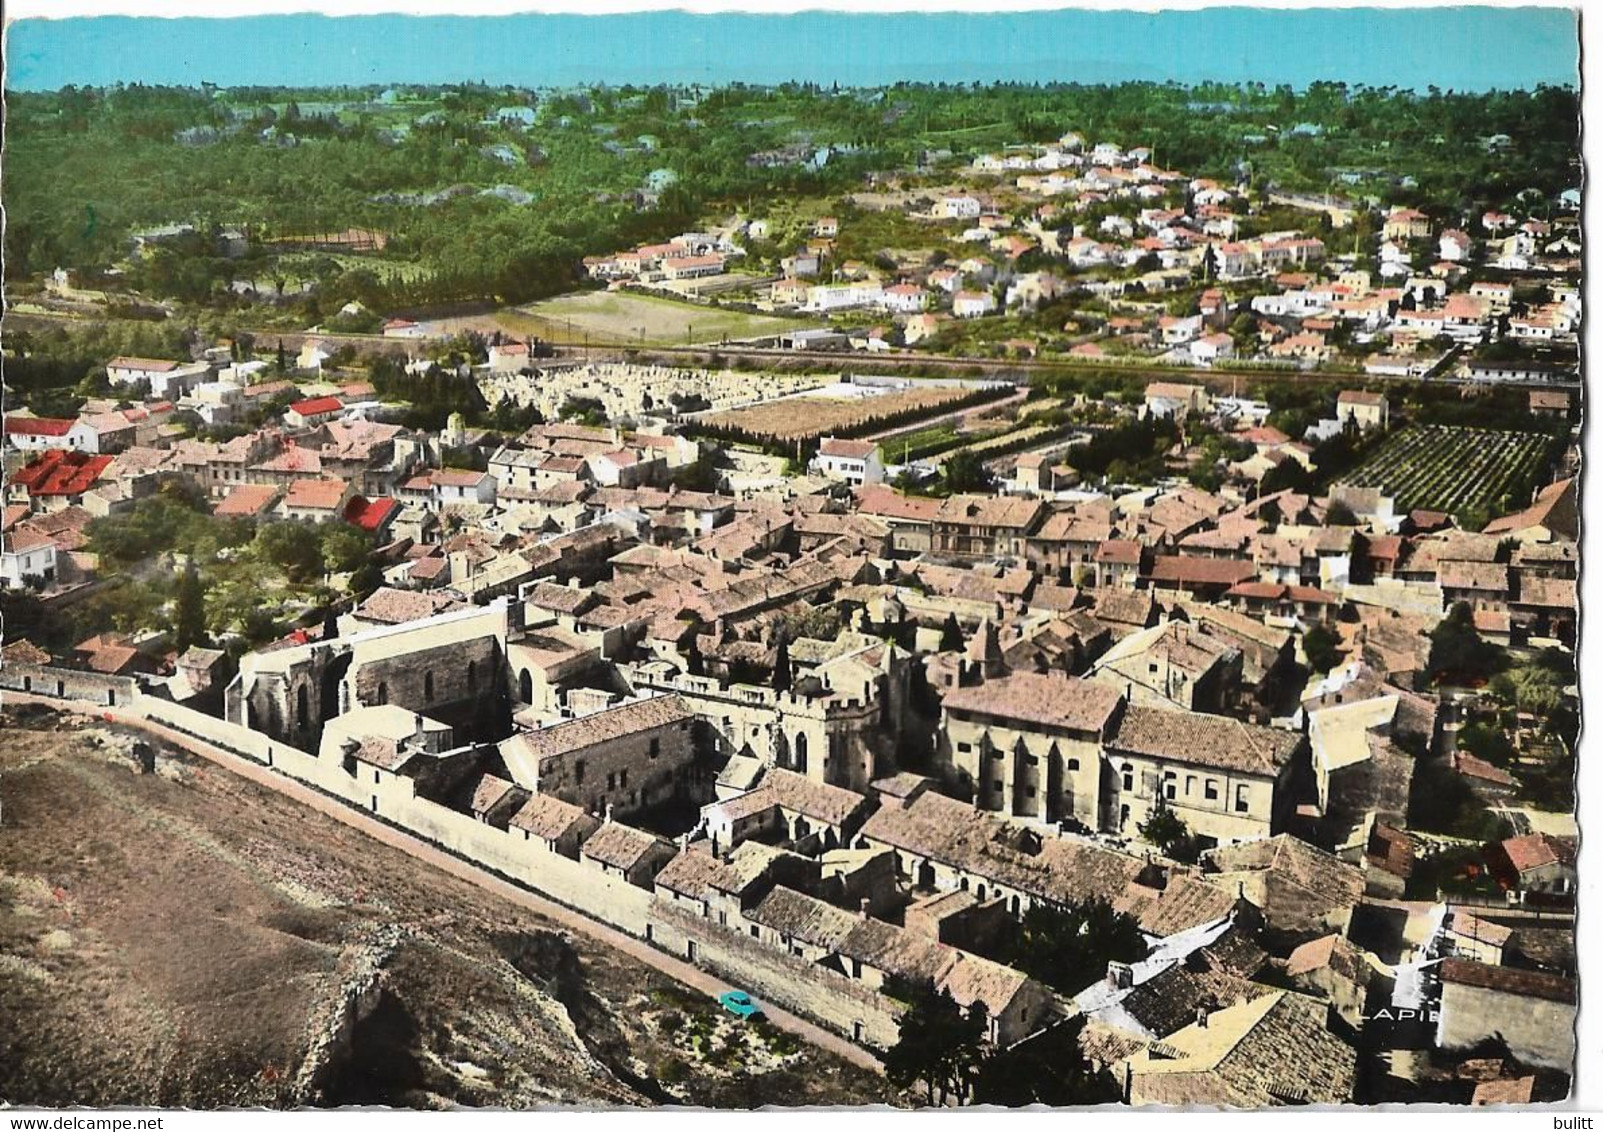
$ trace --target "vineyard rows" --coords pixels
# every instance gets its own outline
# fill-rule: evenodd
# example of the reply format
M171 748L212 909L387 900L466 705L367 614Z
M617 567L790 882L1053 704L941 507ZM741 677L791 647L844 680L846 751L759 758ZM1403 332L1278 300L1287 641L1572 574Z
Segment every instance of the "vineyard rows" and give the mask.
M1473 506L1494 505L1543 453L1547 440L1542 434L1432 425L1409 426L1391 439L1342 482L1355 486L1376 488L1395 499L1398 511L1425 509L1457 514Z

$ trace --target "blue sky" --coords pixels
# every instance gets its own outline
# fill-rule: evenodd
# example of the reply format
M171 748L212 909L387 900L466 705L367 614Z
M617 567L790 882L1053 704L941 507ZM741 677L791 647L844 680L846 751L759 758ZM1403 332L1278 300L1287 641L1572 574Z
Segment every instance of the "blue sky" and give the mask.
M1406 9L1302 9L1232 8L1152 12L1097 10L869 15L819 11L785 15L648 13L596 16L533 14L501 17L271 16L226 19L117 17L16 21L7 28L7 87L24 91L120 82L306 85L474 81L532 86L594 82L779 82L792 79L857 86L907 81L1255 81L1303 86L1320 78L1381 86L1478 90L1579 82L1576 14L1560 8L1437 7Z

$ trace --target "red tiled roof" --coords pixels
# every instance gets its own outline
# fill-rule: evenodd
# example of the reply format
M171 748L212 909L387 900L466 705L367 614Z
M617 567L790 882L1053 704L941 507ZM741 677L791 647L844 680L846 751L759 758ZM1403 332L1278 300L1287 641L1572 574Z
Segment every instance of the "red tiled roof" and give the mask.
M1252 576L1256 568L1252 563L1240 560L1208 558L1188 556L1160 556L1153 559L1148 577L1155 581L1172 581L1185 583L1234 585Z
M177 368L179 363L164 359L154 359L124 356L119 356L111 359L106 363L108 369L113 368L126 369L153 372L168 372Z
M298 479L290 482L285 501L286 507L331 510L339 506L347 488L346 482L335 479Z
M27 527L18 527L0 542L0 548L15 554L43 548L53 544L53 540L50 536Z
M939 506L938 501L926 497L906 496L885 485L872 485L859 488L857 494L859 509L862 513L882 517L931 522Z
M91 670L103 674L111 675L120 673L130 665L139 655L138 650L129 646L117 645L106 645L89 654L86 663Z
M1316 587L1249 580L1234 584L1226 596L1274 600L1287 599L1297 602L1327 604L1339 604L1341 599Z
M109 455L93 455L74 451L52 450L31 461L13 475L11 483L24 487L30 495L43 496L76 495L89 490L115 458Z
M1454 957L1445 959L1441 965L1441 977L1444 983L1481 988L1524 997L1535 997L1563 1003L1575 1003L1575 989L1574 981L1559 975L1490 965Z
M1559 841L1539 833L1504 840L1500 845L1512 866L1521 873L1556 863L1562 863L1567 859L1573 864L1573 850Z
M1402 548L1402 538L1398 536L1373 536L1368 539L1368 556L1372 558L1395 561L1400 557Z
M413 578L421 581L437 578L448 570L449 564L445 558L437 556L418 558L408 573Z
M234 487L225 498L216 505L213 512L215 516L254 516L266 509L276 498L278 491L276 487L254 484L241 484Z
M1265 426L1243 431L1238 437L1244 442L1256 445L1280 445L1285 444L1290 440L1289 436L1280 430L1269 426Z
M1454 751L1451 757L1453 769L1463 776L1479 780L1495 786L1510 787L1518 785L1514 778L1494 765L1466 751Z
M1340 599L1334 595L1317 587L1300 585L1287 585L1287 595L1293 602L1328 604L1340 604Z
M946 694L942 705L947 709L1102 733L1120 701L1119 689L1068 676L1020 671L975 686L953 689Z
M344 405L338 398L331 396L327 396L295 402L288 407L301 416L306 416L339 411L343 409Z
M1110 539L1102 542L1095 553L1095 561L1103 563L1113 563L1138 565L1142 555L1142 548L1139 542L1132 540L1122 540Z
M39 417L23 417L8 415L4 421L4 432L9 435L62 436L67 434L76 422L71 419L66 419Z
M830 437L821 442L819 449L821 455L858 459L864 459L874 452L878 445L874 442Z
M344 514L344 521L367 531L379 531L400 508L400 503L395 499L387 498L370 501L361 496L355 496L347 504Z

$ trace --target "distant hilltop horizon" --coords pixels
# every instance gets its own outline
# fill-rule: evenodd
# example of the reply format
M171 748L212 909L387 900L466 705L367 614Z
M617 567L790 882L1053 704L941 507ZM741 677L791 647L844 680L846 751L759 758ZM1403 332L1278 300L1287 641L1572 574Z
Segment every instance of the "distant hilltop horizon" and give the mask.
M1383 91L1396 96L1428 97L1431 89L1446 94L1476 95L1494 93L1501 88L1479 91L1370 84L1317 78L1299 87L1288 83L1271 84L1260 80L1198 80L1181 82L1134 78L1094 80L1085 79L1030 82L1002 79L962 81L904 79L878 83L823 83L803 78L755 82L741 80L711 81L663 79L655 81L609 82L603 79L532 84L467 78L430 81L378 80L360 83L260 83L222 82L205 78L193 81L158 83L118 80L112 82L65 84L61 87L33 89L8 88L19 94L54 94L66 89L107 90L138 85L171 90L210 90L221 93L248 90L317 94L368 92L375 97L394 93L397 106L411 93L422 95L450 91L520 92L535 95L563 96L595 91L647 91L652 89L713 91L730 88L760 91L811 86L825 93L884 93L898 88L963 90L1025 87L1042 89L1105 88L1160 85L1200 93L1217 91L1290 88L1300 94L1320 85L1344 86L1350 92ZM1233 104L1228 101L1192 102L1192 109L1230 109ZM1576 91L1576 83L1542 83L1537 86ZM301 109L315 114L317 104L303 102Z
M52 91L71 85L258 86L304 88L469 84L534 88L812 83L874 89L902 82L1114 85L1125 82L1252 83L1303 88L1320 81L1381 88L1475 92L1579 85L1578 13L1566 8L1439 7L1406 9L1315 9L1219 8L1184 11L1061 10L990 13L857 13L813 11L790 14L643 12L600 15L530 14L507 16L328 16L313 14L220 18L109 17L17 20L6 26L6 88L22 92Z

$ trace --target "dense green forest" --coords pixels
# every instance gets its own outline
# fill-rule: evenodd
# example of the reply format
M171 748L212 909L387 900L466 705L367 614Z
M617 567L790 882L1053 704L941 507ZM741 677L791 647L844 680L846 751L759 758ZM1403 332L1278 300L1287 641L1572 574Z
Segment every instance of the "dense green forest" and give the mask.
M1113 86L901 85L876 90L838 90L814 86L596 89L558 93L483 87L309 90L119 87L8 95L5 272L13 282L62 266L87 269L123 260L131 233L157 224L193 223L199 235L195 244L150 252L130 268L129 281L155 294L217 303L232 279L285 273L266 241L363 227L391 237L359 281L375 305L393 308L468 299L527 300L572 287L580 258L681 231L715 208L759 209L775 196L828 196L861 186L868 172L939 179L975 154L1077 131L1088 139L1152 147L1157 164L1230 181L1422 206L1445 217L1478 208L1512 206L1522 192L1536 205L1579 183L1578 94L1563 88L1477 94L1315 84L1308 88L1132 83ZM214 230L248 225L253 251L226 261L209 242Z

